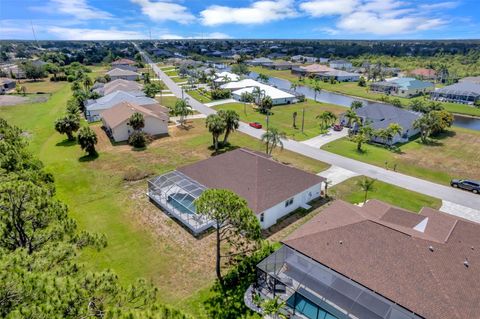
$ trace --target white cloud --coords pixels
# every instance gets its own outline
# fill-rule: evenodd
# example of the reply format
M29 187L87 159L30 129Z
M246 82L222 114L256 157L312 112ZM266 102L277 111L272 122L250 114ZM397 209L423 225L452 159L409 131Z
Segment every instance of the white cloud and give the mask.
M50 13L61 13L71 15L78 19L82 20L97 19L107 19L112 18L111 14L105 11L100 10L91 6L87 4L86 0L51 0L51 4L47 10L55 10Z
M336 35L344 33L353 34L369 34L381 36L394 35L412 34L418 31L423 31L437 28L448 23L445 18L441 19L435 15L434 9L438 10L443 9L451 5L446 3L434 5L430 5L428 14L425 13L427 8L406 2L393 0L343 0L335 1L311 0L300 4L301 9L307 14L314 17L323 16L330 16L337 17L334 27L322 30L327 33L332 35Z
M48 32L56 36L57 38L67 40L115 40L138 39L145 39L148 37L146 35L136 31L125 31L113 29L93 29L75 28L71 28L57 27L56 26L48 28Z
M184 36L173 34L162 34L159 39L227 39L231 38L230 36L224 33L218 32L213 32L213 33L191 36Z
M451 9L456 7L460 4L458 2L452 1L449 1L445 2L441 2L429 4L424 4L420 5L420 8L424 10L428 10L445 9Z
M195 16L189 12L187 7L172 2L167 0L154 2L150 0L131 0L131 2L140 5L142 10L142 13L148 16L152 20L161 22L166 21L175 21L184 24L192 22L195 20Z
M346 14L351 12L358 3L358 0L338 0L334 1L330 0L314 0L301 3L300 6L301 10L314 17L318 17L332 15Z
M254 2L248 7L233 7L214 5L200 12L202 24L210 26L225 24L261 24L298 16L298 14L294 7L294 0L262 0Z

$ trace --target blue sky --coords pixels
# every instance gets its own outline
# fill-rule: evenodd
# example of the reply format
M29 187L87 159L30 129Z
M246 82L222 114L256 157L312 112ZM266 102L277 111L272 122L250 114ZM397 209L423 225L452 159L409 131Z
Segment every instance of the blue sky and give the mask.
M480 39L480 0L279 0L76 0L0 0L0 39L33 39L32 24L38 39L83 40L124 39L152 38L157 39L197 38L250 38L353 39Z

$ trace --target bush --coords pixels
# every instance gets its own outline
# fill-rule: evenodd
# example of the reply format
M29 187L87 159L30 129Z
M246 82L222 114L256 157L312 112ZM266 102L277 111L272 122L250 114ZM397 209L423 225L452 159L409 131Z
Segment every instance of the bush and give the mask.
M67 81L70 82L74 82L76 79L77 78L73 75L68 75L67 77Z
M230 98L231 94L232 93L228 90L220 89L215 89L210 92L210 93L212 100L217 100L226 99Z
M128 140L128 143L134 147L137 148L142 148L146 146L147 142L147 138L144 132L138 131L134 131L130 136Z
M55 79L55 77L51 77L50 80L50 81L54 82L63 81L67 81L67 76L65 75L57 75Z

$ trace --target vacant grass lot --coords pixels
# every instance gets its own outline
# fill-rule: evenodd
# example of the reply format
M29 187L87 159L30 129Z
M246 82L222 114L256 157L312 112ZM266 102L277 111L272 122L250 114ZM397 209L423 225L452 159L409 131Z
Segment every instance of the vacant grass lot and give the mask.
M177 76L179 75L176 69L171 69L173 70L167 70L165 71L164 69L164 73L168 76L170 77L171 76Z
M172 108L174 107L177 100L178 99L174 96L156 96L155 99L162 105L167 107Z
M318 81L321 88L329 91L363 98L367 99L380 101L382 97L382 94L375 93L368 91L366 87L360 87L357 82L343 82L332 84L328 82ZM261 67L251 67L250 70L258 73L262 73L272 77L277 77L296 82L302 85L312 86L314 81L308 78L300 81L298 76L291 74L290 70L272 70ZM453 113L455 113L476 116L480 116L480 108L475 108L475 107L462 104L454 103L441 102L445 109ZM411 100L416 99L423 99L423 97L418 97L410 99L406 98L391 96L390 99L398 98L404 106L408 106Z
M273 114L269 116L269 123L270 127L275 127L286 133L289 138L301 141L314 137L322 133L316 116L325 111L330 111L334 113L338 116L342 113L346 111L346 108L337 105L315 102L312 100L307 100L304 102L287 105L274 106L271 111ZM266 128L266 115L260 113L250 104L246 104L246 113L244 110L244 103L231 103L219 105L214 107L216 110L223 109L228 109L235 110L240 116L242 121L247 122L259 122ZM302 114L302 109L305 109L305 114L304 133L301 132ZM293 112L297 112L296 124L297 128L293 128Z
M200 91L196 90L192 90L187 92L191 97L197 100L202 103L208 103L213 101L208 93L204 95L205 94L200 93Z
M380 146L370 145L364 145L364 152L356 152L356 144L345 138L332 142L322 147L324 149L331 152L375 165L385 167L385 162L387 162L389 169L393 169L393 165L397 164L396 170L402 173L426 179L443 184L448 184L452 178L463 178L480 179L480 162L477 160L480 153L480 132L458 128L451 128L450 131L434 139L431 145L425 145L420 143L418 139L401 146L399 153L395 153Z

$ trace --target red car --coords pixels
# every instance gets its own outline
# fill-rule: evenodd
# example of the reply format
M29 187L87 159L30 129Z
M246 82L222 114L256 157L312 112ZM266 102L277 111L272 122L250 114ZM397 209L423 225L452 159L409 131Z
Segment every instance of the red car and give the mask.
M259 129L263 128L262 127L262 125L260 123L256 122L250 122L249 125L254 128Z
M335 124L333 127L333 130L336 131L342 131L343 129L343 125L339 124Z

